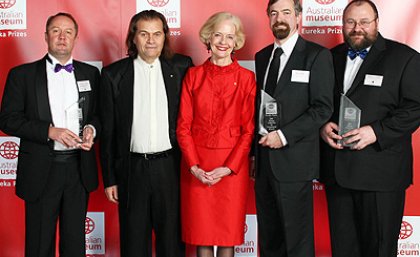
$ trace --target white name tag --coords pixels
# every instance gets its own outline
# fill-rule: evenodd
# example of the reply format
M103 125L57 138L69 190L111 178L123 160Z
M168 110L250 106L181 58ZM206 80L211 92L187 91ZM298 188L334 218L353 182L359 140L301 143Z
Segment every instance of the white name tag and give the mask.
M371 86L380 87L382 86L383 76L379 75L374 75L366 74L365 77L364 81L364 85Z
M90 81L88 80L85 80L81 81L77 81L78 88L79 92L82 92L91 91Z
M291 79L292 82L309 83L310 71L304 70L292 70L292 74Z

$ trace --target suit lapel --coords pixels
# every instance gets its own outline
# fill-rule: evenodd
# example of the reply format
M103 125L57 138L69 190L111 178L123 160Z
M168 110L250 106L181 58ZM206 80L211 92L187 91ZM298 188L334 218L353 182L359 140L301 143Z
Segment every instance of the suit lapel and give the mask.
M257 75L256 73L257 78L257 82L261 82L259 84L259 90L264 89L264 79L270 64L269 62L270 60L271 54L273 50L274 44L269 47L263 52L262 52L260 61L259 61L257 69Z
M292 70L296 67L300 67L300 64L305 62L304 61L305 55L303 54L305 50L306 46L306 42L299 36L295 46L286 64L278 81L277 86L274 92L274 96L278 96L282 90L286 85L288 85L291 80L291 78Z
M127 62L126 69L121 71L121 79L117 89L119 92L115 94L121 94L121 99L125 100L120 102L121 106L121 113L125 113L125 117L126 124L122 124L121 128L122 127L127 129L126 133L128 133L128 138L132 137L131 136L131 131L133 116L133 105L134 83L134 66L133 59L129 58L128 57Z
M80 92L78 84L78 82L86 80L88 80L90 84L90 82L88 77L86 76L81 67L82 67L78 61L73 61L75 79L76 81L76 86L79 97L78 99L79 103L79 108L81 108L82 109L83 117L82 125L86 124L86 120L88 116L88 113L91 99L90 98L90 94L92 89L88 91Z
M179 91L180 89L175 85L177 85L177 81L178 75L175 71L172 65L166 59L162 58L160 58L162 72L165 86L166 90L168 106L168 116L169 124L173 124L172 123L171 121L176 120L176 113L178 102L178 98L175 96L179 95L178 89Z
M46 65L46 55L44 58L37 62L37 69L35 81L36 91L36 95L38 107L38 111L40 119L41 120L50 121L48 122L52 123L52 118L49 101L48 94L47 76Z
M360 68L352 84L352 85L346 94L346 95L350 95L357 87L363 84L363 81L368 70L369 70L380 60L380 56L382 51L385 50L385 42L381 35L379 33L378 36L377 40L371 48L368 54L360 67Z

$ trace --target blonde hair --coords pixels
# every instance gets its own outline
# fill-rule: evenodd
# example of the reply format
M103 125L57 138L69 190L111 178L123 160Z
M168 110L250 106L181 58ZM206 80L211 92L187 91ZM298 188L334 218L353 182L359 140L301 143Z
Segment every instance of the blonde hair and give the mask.
M209 46L210 38L213 32L216 25L223 21L227 20L231 21L235 28L235 36L236 38L235 43L234 50L237 50L243 47L245 42L245 36L242 23L240 19L236 16L228 12L219 12L214 14L204 23L199 32L200 39L202 43L206 45L207 49Z

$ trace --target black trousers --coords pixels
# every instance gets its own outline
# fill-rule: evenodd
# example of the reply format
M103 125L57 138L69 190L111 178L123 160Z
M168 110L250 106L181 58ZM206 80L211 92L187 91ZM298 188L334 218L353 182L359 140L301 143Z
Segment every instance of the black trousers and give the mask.
M405 190L386 192L362 191L343 188L336 184L326 186L330 226L332 254L333 257L393 257L397 256L397 246L404 208Z
M59 251L60 257L85 257L85 222L88 198L88 194L81 182L78 157L65 160L57 160L53 161L47 183L44 191L39 199L35 202L25 201L25 221L26 225L25 250L25 257L51 257L55 256L56 233L57 223L59 219Z
M314 239L313 216L313 202L312 181L308 181L287 183L277 181L269 164L268 153L265 148L260 153L258 172L255 182L256 201L259 241L260 257L314 257Z
M163 158L147 160L133 154L131 155L131 171L128 189L128 194L120 194L120 206L119 210L120 220L121 246L121 257L152 257L152 231L154 231L156 241L156 257L181 257L185 256L185 247L181 240L179 200L179 177L180 165L171 154ZM121 202L127 203L128 200L128 204L121 204ZM128 195L129 199L124 199Z

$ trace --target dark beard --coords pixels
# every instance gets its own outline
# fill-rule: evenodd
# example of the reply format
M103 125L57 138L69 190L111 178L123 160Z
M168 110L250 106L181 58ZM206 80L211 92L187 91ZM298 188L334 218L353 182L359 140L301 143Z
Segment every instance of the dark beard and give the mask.
M282 22L277 22L272 26L271 30L272 28L273 35L274 35L276 39L281 40L287 37L290 33L290 28L289 24ZM276 29L277 25L278 27L279 25L283 25L287 28L283 29Z
M374 44L377 38L377 33L373 36L372 37L368 36L368 34L364 32L354 32L354 31L347 34L343 33L345 42L353 49L357 51L365 49ZM357 43L353 42L351 36L355 36L353 35L363 35L364 39L359 43Z

